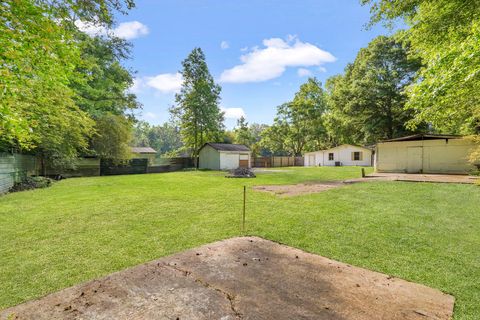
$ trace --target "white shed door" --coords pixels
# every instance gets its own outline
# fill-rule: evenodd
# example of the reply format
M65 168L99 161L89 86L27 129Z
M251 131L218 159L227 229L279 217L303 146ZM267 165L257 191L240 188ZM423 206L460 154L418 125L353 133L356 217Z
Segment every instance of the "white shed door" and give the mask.
M316 165L315 160L315 155L309 155L309 159L308 162L309 166L314 166Z
M221 170L226 170L235 169L239 167L239 154L231 154L225 153L221 162Z
M422 162L423 164L422 157L422 147L408 147L407 150L407 173L420 173L422 170Z

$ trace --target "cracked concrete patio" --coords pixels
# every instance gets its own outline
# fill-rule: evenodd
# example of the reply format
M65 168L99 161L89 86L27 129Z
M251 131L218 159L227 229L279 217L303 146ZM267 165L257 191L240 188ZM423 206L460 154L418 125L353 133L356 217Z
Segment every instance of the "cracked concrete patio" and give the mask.
M449 319L453 311L454 298L437 290L379 273L352 266L256 237L240 237L217 242L163 258L72 287L0 312L0 319L188 319L220 319L224 320L243 319L399 319Z

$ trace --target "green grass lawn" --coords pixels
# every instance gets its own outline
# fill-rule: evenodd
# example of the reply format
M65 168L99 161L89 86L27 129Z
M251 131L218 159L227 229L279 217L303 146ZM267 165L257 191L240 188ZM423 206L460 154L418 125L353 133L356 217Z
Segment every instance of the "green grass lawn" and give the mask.
M83 178L63 180L50 188L0 196L0 309L94 278L166 255L213 241L240 235L243 185L247 185L247 233L277 241L334 259L424 284L454 295L456 299L455 319L478 319L480 312L480 186L467 185L400 182L374 182L348 185L322 193L284 198L250 190L252 185L293 183L360 177L360 168L290 168L277 172L260 173L256 179L225 179L220 172L198 171L143 175Z

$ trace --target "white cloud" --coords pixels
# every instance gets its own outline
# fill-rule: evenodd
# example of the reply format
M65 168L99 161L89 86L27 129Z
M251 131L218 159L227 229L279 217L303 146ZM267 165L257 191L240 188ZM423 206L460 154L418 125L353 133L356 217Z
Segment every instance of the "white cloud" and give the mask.
M105 26L101 24L97 24L89 22L84 22L80 20L76 20L75 24L80 31L82 31L91 36L102 36L111 35L128 40L129 40L143 36L149 33L148 27L140 22L134 21L120 23L117 27L113 29L109 29Z
M230 47L228 42L226 41L222 41L220 45L221 49L224 50L229 48Z
M157 118L157 114L156 114L152 112L146 112L144 117L147 119L155 119Z
M170 73L160 74L156 76L152 77L145 77L146 85L155 89L163 93L174 93L179 91L181 87L183 81L182 74L178 73Z
M326 72L327 71L325 67L320 67L317 69L321 72Z
M132 21L128 22L120 23L113 31L113 32L117 37L129 40L132 39L137 38L141 36L147 35L149 32L149 30L147 26L137 21Z
M246 117L246 115L243 109L241 108L229 108L221 107L221 111L225 112L224 117L227 119L238 119L242 117Z
M300 77L304 77L311 76L312 74L312 73L309 69L303 68L299 68L297 71L298 76Z
M248 49L248 46L241 48L240 51L244 52L248 51L249 47Z
M240 59L243 63L226 70L221 75L220 80L223 82L240 83L265 81L279 77L284 73L287 67L298 67L321 66L322 64L335 61L337 59L330 53L325 51L310 43L302 42L294 36L289 36L287 40L276 38L272 38L263 40L263 48L253 47L251 51L241 56Z

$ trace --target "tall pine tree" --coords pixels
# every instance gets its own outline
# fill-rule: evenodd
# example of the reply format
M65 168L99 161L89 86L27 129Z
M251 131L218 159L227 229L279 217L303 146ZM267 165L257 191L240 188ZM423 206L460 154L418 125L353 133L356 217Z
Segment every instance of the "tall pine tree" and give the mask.
M178 120L183 142L185 146L189 149L192 156L197 159L199 149L205 142L220 141L224 128L224 116L219 107L221 87L215 83L208 69L203 51L199 48L195 48L182 63L183 68L181 72L183 78L183 82L180 93L176 94L176 106L172 107L170 111L174 119Z

